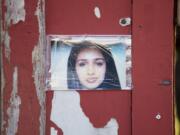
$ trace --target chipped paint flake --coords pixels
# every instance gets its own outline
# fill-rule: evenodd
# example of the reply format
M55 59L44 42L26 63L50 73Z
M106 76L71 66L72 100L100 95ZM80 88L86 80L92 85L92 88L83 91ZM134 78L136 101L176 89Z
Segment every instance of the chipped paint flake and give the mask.
M18 95L18 71L17 67L14 68L13 79L13 88L11 93L10 104L9 108L7 109L8 121L8 125L6 129L6 134L9 135L15 135L17 133L18 127L19 118L20 114L20 110L19 107L21 103L21 100L19 96Z
M2 40L4 40L1 42L4 42L5 48L5 56L10 62L10 55L11 51L10 46L10 39L9 32L8 32L11 25L12 24L16 24L20 21L25 21L25 17L26 13L24 8L25 2L24 4L24 0L5 0L5 4L6 8L7 9L5 13L4 28L5 29L1 30L1 36L3 36Z
M38 43L34 48L32 54L33 72L34 82L38 99L40 106L40 113L39 120L40 124L39 129L40 135L45 135L45 125L46 121L45 110L45 85L44 81L45 69L45 50L45 26L44 7L44 0L38 0L38 2L35 14L37 17L39 29L39 38Z
M94 13L97 18L100 19L101 17L101 15L100 8L96 6L94 9Z
M83 111L83 110L80 105L80 97L78 92L74 91L62 92L64 91L54 91L54 94L52 102L52 107L50 119L59 127L62 129L63 133L63 135L106 135L118 135L118 128L119 128L117 120L115 118L111 118L110 120L104 127L100 128L95 128Z
M5 18L7 22L8 27L11 23L12 20L12 24L16 24L20 21L25 21L25 13L26 15L25 11L24 6L25 5L24 0L6 0L5 3L6 8L7 6L7 11L5 15Z

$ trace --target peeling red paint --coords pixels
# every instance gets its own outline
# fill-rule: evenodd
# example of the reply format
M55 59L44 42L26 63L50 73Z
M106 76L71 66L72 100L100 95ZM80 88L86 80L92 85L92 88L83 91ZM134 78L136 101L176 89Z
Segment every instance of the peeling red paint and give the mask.
M12 86L12 78L9 77L13 75L13 69L15 65L18 66L18 81L19 79L18 88L18 94L21 99L20 114L19 118L17 134L30 134L39 135L44 133L40 133L40 120L39 119L42 114L40 110L40 104L38 99L33 77L32 52L34 48L38 43L39 39L39 29L38 18L35 14L38 2L34 0L30 1L26 1L24 6L26 13L26 18L24 22L20 21L16 24L14 24L7 28L6 19L3 17L2 23L3 27L3 31L9 32L10 39L9 46L11 51L10 60L6 59L6 52L5 40L3 40L2 52L2 57L3 61L2 61L4 77L5 81L4 89L2 91L3 95L3 112L2 112L4 124L1 133L6 135L5 130L8 126L8 116L6 113L8 108L10 104L9 101L11 96ZM3 5L3 9L2 16L6 15L7 10ZM44 12L40 8L40 12ZM6 1L4 0L1 2L3 3ZM46 129L41 129L42 131ZM42 104L41 102L41 106L43 106Z
M18 124L19 120L20 112L21 99L18 94L18 68L16 67L14 67L13 78L13 86L11 94L10 101L9 100L10 105L7 110L8 120L8 125L6 129L6 133L7 135L16 134L18 129Z

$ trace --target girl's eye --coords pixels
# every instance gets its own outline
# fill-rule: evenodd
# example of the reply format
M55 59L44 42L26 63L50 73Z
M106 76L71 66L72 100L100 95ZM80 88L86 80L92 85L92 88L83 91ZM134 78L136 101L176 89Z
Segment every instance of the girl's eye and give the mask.
M82 62L78 64L80 67L84 67L86 64L83 62Z
M103 66L104 64L103 60L102 62L96 62L96 65L99 66Z

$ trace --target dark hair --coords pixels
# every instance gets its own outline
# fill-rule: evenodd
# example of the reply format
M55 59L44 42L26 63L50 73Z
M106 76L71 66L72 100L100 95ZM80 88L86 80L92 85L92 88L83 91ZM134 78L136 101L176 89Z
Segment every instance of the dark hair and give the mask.
M95 48L99 50L101 52L105 59L106 65L106 71L104 81L95 89L121 89L121 88L118 77L114 61L112 57L112 55L110 51L104 47L95 43L90 42L88 41L84 41L84 42L73 44L73 46L70 55L68 59L68 70L67 74L68 86L69 89L81 89L83 88L78 78L75 67L77 57L81 50L85 49L86 48Z

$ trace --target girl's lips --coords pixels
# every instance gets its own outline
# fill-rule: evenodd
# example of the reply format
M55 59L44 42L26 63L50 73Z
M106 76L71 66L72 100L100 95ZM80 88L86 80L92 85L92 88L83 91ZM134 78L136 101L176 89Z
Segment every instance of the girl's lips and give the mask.
M93 77L95 78L88 78L86 81L89 83L95 83L97 79L98 78Z

